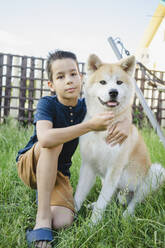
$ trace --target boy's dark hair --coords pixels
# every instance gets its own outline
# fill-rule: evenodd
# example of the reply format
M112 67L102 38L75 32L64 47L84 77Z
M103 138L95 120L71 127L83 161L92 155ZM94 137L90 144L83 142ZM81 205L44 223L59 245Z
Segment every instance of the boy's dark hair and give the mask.
M71 52L67 51L60 50L56 50L53 52L49 52L49 54L47 58L46 71L47 71L48 79L48 80L52 82L53 80L52 65L53 62L58 59L63 59L70 58L74 60L77 64L78 70L79 70L77 58L75 54Z

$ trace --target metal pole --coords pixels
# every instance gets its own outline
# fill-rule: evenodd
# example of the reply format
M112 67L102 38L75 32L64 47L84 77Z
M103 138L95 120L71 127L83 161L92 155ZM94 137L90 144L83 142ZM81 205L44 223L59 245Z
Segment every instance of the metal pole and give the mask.
M118 47L117 47L115 42L111 36L110 38L109 36L108 41L110 44L116 56L119 60L122 59L122 55L119 50Z
M137 95L139 99L141 104L142 104L144 111L148 117L154 129L159 137L161 142L163 143L163 144L165 148L165 137L156 119L148 105L145 99L141 90L138 86L136 82L136 80L134 80L136 95ZM115 54L118 59L122 59L123 58L122 55L117 47L115 42L112 37L109 37L108 40Z

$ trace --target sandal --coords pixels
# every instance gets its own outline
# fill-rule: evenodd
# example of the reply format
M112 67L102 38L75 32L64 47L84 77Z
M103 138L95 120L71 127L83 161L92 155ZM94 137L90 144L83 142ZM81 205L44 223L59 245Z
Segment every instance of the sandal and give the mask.
M26 234L26 238L28 243L28 245L30 248L32 244L36 241L47 241L49 242L53 240L53 236L52 231L50 228L38 228L40 229L31 230L27 230Z

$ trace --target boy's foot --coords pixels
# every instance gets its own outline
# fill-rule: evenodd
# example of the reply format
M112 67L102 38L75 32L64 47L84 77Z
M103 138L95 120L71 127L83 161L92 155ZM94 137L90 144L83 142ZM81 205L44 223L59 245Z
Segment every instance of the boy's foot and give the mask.
M40 229L31 230L27 230L26 235L26 237L29 247L33 244L34 244L36 248L52 248L51 244L49 243L53 240L53 236L52 231L50 228L38 228Z
M46 241L41 241L37 242L36 240L35 244L35 248L52 248L52 245Z

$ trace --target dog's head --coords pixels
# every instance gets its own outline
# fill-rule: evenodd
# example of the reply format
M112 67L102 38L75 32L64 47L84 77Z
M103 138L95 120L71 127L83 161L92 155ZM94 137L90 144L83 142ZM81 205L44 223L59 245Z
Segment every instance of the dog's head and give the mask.
M112 64L103 63L95 54L90 55L86 66L87 72L87 80L85 84L84 88L87 104L88 112L91 108L92 113L98 112L110 110L119 113L125 109L132 104L134 95L134 84L132 76L133 76L135 68L135 56L130 56L125 59L123 59L116 63Z

